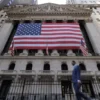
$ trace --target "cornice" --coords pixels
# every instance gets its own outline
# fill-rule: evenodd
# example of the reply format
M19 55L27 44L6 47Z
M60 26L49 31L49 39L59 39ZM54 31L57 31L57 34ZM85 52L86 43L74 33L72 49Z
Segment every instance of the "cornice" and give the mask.
M100 4L62 4L58 5L60 4L48 3L43 3L45 4L40 4L36 5L38 4L30 5L18 5L10 6L2 8L3 9L7 11L10 9L16 9L20 8L18 9L25 7L32 7L30 6L38 7L36 6L41 7L42 5L42 7L46 5L52 5L58 7L72 7L70 8L75 7L81 8L79 7L84 8L95 8L100 7Z
M59 15L51 16L53 15L49 16L51 15L47 16L49 15L35 16L34 16L29 15L31 16L25 16L25 14L23 18L23 16L19 16L15 17L13 16L8 19L8 21L19 20L17 21L21 20L19 21L29 20L34 21L35 20L39 20L43 21L48 20L54 20L52 21L59 20L64 20L62 21L71 20L80 20L91 21L92 20L91 17L85 16L76 16L78 15L74 16L76 15L70 16L72 15L66 16L62 15L64 16L57 16Z
M47 59L52 60L57 59L55 60L59 59L64 60L62 59L66 60L64 59L68 60L72 60L70 59L74 60L72 59L79 60L100 60L100 56L12 56L14 57L10 56L0 56L0 60L20 60L18 59L25 60L31 59L34 60L40 60L38 59L42 60L46 60Z

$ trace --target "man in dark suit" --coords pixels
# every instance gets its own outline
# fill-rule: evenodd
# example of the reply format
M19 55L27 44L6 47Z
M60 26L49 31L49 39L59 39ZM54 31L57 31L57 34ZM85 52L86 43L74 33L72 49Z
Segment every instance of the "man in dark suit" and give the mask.
M92 100L89 98L80 91L81 83L80 70L80 68L78 64L77 66L75 61L72 61L72 64L74 68L73 67L72 78L73 86L75 91L77 100L83 100L80 98L84 98L86 100Z

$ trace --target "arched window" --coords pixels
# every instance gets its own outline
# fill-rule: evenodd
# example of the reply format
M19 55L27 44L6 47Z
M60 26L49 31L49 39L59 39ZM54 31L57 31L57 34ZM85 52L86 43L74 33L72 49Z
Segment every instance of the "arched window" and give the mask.
M79 64L80 68L81 71L86 71L86 68L84 64L82 63Z
M61 70L68 70L68 67L66 63L62 63L61 68Z
M100 72L100 63L97 63L97 67Z
M15 63L11 63L9 66L8 70L14 70L15 66Z
M32 63L28 63L26 67L26 70L32 70Z
M50 70L50 64L46 63L45 65L44 63L44 70Z

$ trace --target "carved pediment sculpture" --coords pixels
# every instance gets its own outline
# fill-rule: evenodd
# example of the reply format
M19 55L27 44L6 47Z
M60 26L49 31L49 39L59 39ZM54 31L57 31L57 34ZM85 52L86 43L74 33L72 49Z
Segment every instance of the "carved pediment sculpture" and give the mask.
M92 10L80 7L80 8L76 6L66 5L61 5L50 3L45 3L47 4L36 5L32 5L28 6L30 5L24 6L22 6L18 8L19 7L12 8L14 9L10 8L9 8L5 10L9 13L21 13L19 14L24 13L29 13L33 14L38 13L76 13L74 12L81 13L88 13L86 12L90 13Z
M92 8L91 10L87 5L86 7L82 5L72 4L74 5L61 5L50 3L45 3L47 4L33 5L23 5L19 7L15 5L16 6L11 6L3 9L7 14L8 15L8 19L7 19L8 21L15 20L22 20L20 21L27 20L33 20L31 21L38 20L43 20L41 21L48 20L62 20L60 19L65 20L91 20L91 16L90 18L92 12Z

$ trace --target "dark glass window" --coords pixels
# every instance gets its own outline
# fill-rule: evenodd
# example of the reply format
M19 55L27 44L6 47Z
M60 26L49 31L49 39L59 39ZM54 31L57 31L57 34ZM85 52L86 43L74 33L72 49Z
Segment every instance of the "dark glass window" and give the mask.
M50 64L46 63L45 65L44 63L44 70L50 70Z
M8 70L14 70L15 66L15 63L11 63L9 66Z
M28 63L26 67L26 70L32 70L32 63Z
M100 63L97 63L97 67L100 72Z
M63 63L61 66L61 70L68 70L68 67L66 63Z
M79 64L80 68L81 71L86 71L86 68L84 64L82 63Z

